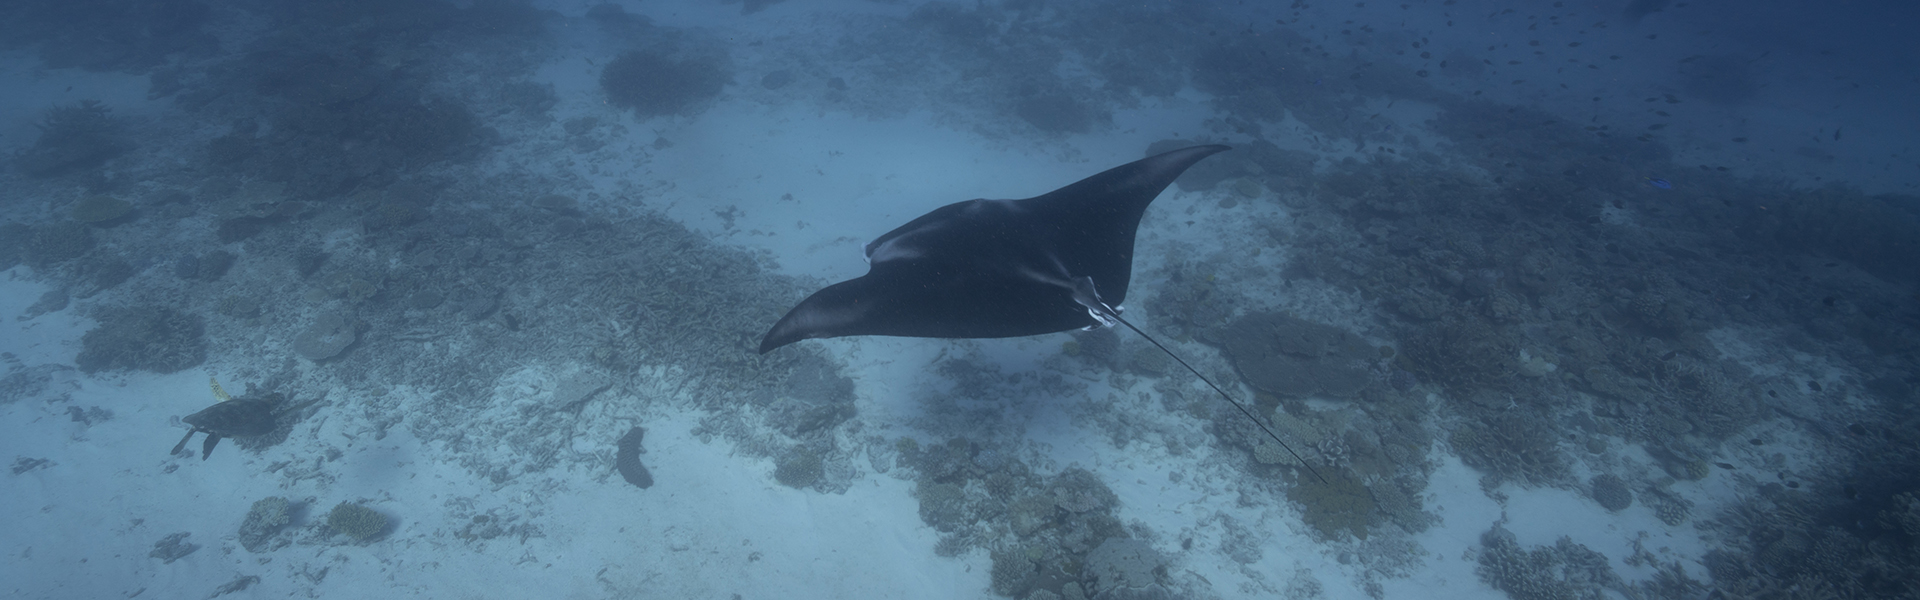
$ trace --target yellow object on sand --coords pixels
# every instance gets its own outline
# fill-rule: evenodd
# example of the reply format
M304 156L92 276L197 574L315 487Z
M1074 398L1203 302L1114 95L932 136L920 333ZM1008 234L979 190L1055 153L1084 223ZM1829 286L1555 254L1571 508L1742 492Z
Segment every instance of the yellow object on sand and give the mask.
M220 402L225 402L231 400L230 395L221 387L216 378L210 376L210 383L213 394Z

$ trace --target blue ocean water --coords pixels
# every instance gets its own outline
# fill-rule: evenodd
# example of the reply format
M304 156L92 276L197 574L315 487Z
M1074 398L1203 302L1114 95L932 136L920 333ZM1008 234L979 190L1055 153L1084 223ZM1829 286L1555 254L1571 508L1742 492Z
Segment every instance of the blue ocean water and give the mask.
M1920 453L1913 434L1920 271L1920 111L1920 53L1907 41L1917 10L1896 2L1556 1L1275 2L901 1L18 0L0 6L0 313L0 419L8 476L0 581L17 597L358 596L1224 598L1579 598L1912 597L1920 577ZM1033 198L1145 156L1206 143L1233 148L1199 160L1147 207L1136 232L1093 227L1109 188L1077 188L1085 212L947 223L861 261L866 243L954 201ZM1107 298L1164 349L1121 327L1014 337L966 318L1012 321L1086 310L1064 291L1081 263L1015 261L1039 246L1125 245L1132 278ZM825 318L896 324L759 352L776 320L821 288L945 249L969 260L911 267L913 287L836 303ZM1063 290L1052 305L999 283L1038 280ZM1012 222L964 249L937 241Z

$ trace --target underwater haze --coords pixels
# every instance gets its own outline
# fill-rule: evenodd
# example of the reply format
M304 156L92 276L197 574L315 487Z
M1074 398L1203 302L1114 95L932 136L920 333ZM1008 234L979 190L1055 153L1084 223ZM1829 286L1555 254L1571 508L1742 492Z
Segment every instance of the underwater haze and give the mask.
M1920 56L1913 3L1696 0L1107 1L1103 0L11 0L0 4L0 454L10 467L1 493L0 595L15 598L543 598L1478 599L1913 598L1920 595L1920 121ZM867 336L809 339L759 352L774 323L818 289L868 273L865 245L935 209L968 199L1028 199L1161 152L1205 144L1232 148L1199 160L1147 207L1132 246L1124 316L1167 350L1122 327L986 340ZM968 303L923 304L893 331L950 331L958 310L1028 308L1001 290L964 289ZM916 240L883 247L873 264L923 255ZM1035 242L1010 238L976 253L992 263ZM1058 216L1030 231L1085 232L1087 220Z

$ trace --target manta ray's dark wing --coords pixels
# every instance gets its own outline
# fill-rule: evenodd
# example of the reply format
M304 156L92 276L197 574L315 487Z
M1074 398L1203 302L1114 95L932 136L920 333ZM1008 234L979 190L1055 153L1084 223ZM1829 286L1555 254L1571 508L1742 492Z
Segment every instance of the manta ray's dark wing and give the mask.
M761 354L802 339L865 335L953 338L990 338L1035 335L1121 322L1165 352L1228 401L1325 485L1326 480L1246 407L1181 358L1120 316L1117 307L1127 294L1136 229L1148 205L1195 162L1229 148L1211 144L1176 150L1117 167L1041 196L1023 200L974 200L945 205L884 235L864 247L871 266L867 275L828 286L804 300L773 326L760 345Z
M867 335L950 338L993 338L1035 335L1081 328L1098 323L1073 296L1076 279L1091 278L1102 300L1117 306L1127 294L1136 229L1148 205L1181 174L1201 159L1229 148L1212 144L1176 150L1117 167L1038 197L1021 200L970 200L941 207L876 239L864 248L871 267L866 275L826 287L803 301L773 326L760 343L761 353L804 339Z

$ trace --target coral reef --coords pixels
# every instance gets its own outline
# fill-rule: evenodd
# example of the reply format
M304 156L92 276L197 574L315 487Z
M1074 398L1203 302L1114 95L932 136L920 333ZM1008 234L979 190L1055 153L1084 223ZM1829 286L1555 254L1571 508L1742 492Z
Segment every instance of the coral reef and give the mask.
M1912 205L1912 196L1887 195L1874 197L1840 186L1830 186L1817 189L1783 193L1770 190L1769 210L1745 212L1736 226L1749 233L1754 242L1774 243L1811 255L1843 259L1869 272L1892 280L1913 281L1920 278L1920 263L1900 258L1910 256L1915 246L1913 231L1920 228L1920 216L1904 207Z
M1416 533L1422 532L1440 521L1439 517L1425 511L1422 500L1418 494L1426 488L1427 480L1423 477L1409 477L1377 482L1368 488L1380 512L1409 532Z
M1429 100L1359 57L1321 56L1309 41L1253 23L1248 30L1176 34L1132 5L1078 12L1081 27L1049 29L1028 2L917 6L889 35L926 38L922 44L866 45L854 31L837 62L804 55L749 62L758 85L729 90L726 71L682 50L640 50L710 87L646 81L636 114L691 114L730 90L764 101L805 100L862 117L879 106L913 106L950 125L990 119L985 135L1098 130L1108 111L1180 92L1189 74L1226 112L1191 133L1235 140L1236 152L1202 163L1179 181L1186 190L1214 189L1194 218L1234 203L1248 227L1289 266L1275 274L1209 255L1162 267L1142 304L1183 343L1223 331L1228 362L1260 390L1259 413L1276 413L1276 433L1339 481L1292 490L1317 535L1385 538L1386 521L1416 530L1424 479L1411 474L1444 426L1467 461L1501 479L1580 487L1559 465L1558 443L1603 441L1581 457L1640 482L1618 455L1643 441L1671 473L1692 479L1714 460L1741 462L1740 471L1715 472L1715 486L1773 477L1740 457L1715 457L1714 439L1776 413L1698 337L1758 322L1795 327L1778 306L1812 306L1798 350L1823 358L1825 346L1864 342L1880 365L1827 378L1822 409L1866 412L1850 394L1863 380L1889 404L1911 398L1909 290L1875 296L1820 277L1852 265L1794 272L1793 252L1836 257L1883 275L1913 274L1910 199L1874 198L1847 191L1764 190L1708 176L1653 193L1641 175L1676 172L1652 142L1623 145L1535 111L1448 99L1432 126L1448 135L1378 151L1383 122L1352 111L1354 98ZM535 142L565 131L563 154L635 142L607 115L536 129L555 110L553 89L501 57L541 63L552 44L452 45L445 32L530 36L551 20L520 2L291 4L263 14L274 31L225 61L181 60L180 122L141 125L210 132L206 155L87 157L57 170L73 181L39 182L53 199L108 192L136 202L141 218L104 232L37 221L0 229L0 264L31 260L64 302L118 284L100 295L178 298L180 314L234 316L208 325L245 347L300 331L302 285L320 292L311 303L350 312L360 339L264 375L296 387L348 385L352 414L402 428L498 482L556 466L605 475L609 451L624 479L639 483L639 433L582 398L515 411L493 405L486 384L528 362L582 360L627 387L655 380L681 388L636 394L640 415L672 406L701 413L700 437L728 437L745 457L769 458L780 484L830 493L850 451L915 482L923 518L942 533L936 553L991 549L995 592L1037 598L1107 595L1127 576L1095 574L1111 554L1151 557L1146 531L1128 532L1114 519L1119 500L1092 471L1025 464L1008 440L944 440L954 431L1001 437L1001 430L908 426L926 441L845 446L879 431L855 415L850 384L831 357L802 349L756 357L739 345L794 300L793 283L767 267L778 258L715 242L657 212L653 182L612 190L568 170L609 168L601 158L529 171L457 164L489 141L488 124ZM1838 581L1915 581L1915 577L1865 577L1875 556L1899 558L1913 532L1913 497L1882 506L1877 489L1839 518L1744 539L1771 560L1809 560L1816 546L1860 563L1776 589L1840 589ZM1396 357L1289 347L1295 340L1231 331L1242 308L1278 305L1307 314L1383 305L1364 330L1404 344ZM1301 480L1291 457L1253 431L1206 418L1166 426L1169 453L1217 442L1199 453L1247 470L1250 503ZM1073 337L1072 360L1112 367L1115 389L1178 369L1150 347L1100 331ZM589 10L586 26L638 47L675 43L677 33L608 4ZM1633 502L1685 524L1686 505L1604 475L1583 490L1609 509ZM1298 143L1356 156L1316 175L1313 156L1258 140L1291 112L1317 139ZM1261 523L1227 528L1222 553L1279 583L1260 563ZM1164 386L1150 403L1241 419L1192 386ZM466 539L509 535L501 516L473 515ZM1803 494L1848 498L1840 483L1814 480L1794 466ZM1861 433L1809 424L1811 444L1842 446ZM187 200L145 201L139 189L175 189L202 181ZM1754 581L1792 570L1738 552L1729 562L1753 562ZM1668 212L1624 226L1600 216L1650 216L1628 184ZM1354 336L1322 324L1267 323L1328 339ZM282 26L332 6L329 31ZM248 280L205 285L243 253ZM205 218L218 224L219 252L190 236ZM927 97L947 92L967 112L957 118ZM1126 47L1098 46L1070 36L1126 38ZM431 390L432 402L416 402L387 388ZM573 452L575 436L619 449ZM19 394L44 395L47 384L19 379ZM1426 384L1445 388L1437 423ZM1483 71L1464 50L1451 72ZM1060 82L1061 63L1096 74ZM1366 385L1376 371L1394 373L1394 386ZM898 85L949 76L951 87ZM1312 394L1360 401L1301 404ZM422 348L482 348L483 352L421 352Z
M104 226L113 224L132 213L133 208L131 203L111 196L97 194L83 197L74 204L69 212L74 220L96 226Z
M1480 390L1502 390L1510 386L1518 371L1519 348L1511 333L1487 324L1455 320L1448 320L1425 326L1399 346L1400 363L1423 380L1439 383L1458 395Z
M287 200L284 184L259 181L249 181L224 192L219 203L219 223L216 231L217 239L223 243L231 243L246 240L263 232L270 226L288 221L305 209L302 203Z
M1079 467L1069 467L1054 477L1046 489L1059 507L1071 513L1104 512L1108 511L1118 504L1117 496L1095 476L1091 472Z
M399 181L398 174L443 161L458 161L475 157L496 137L466 103L422 91L428 88L414 70L382 68L373 62L346 55L320 41L336 32L316 33L316 39L299 41L285 36L239 60L210 83L258 94L252 99L266 108L267 127L248 117L233 124L227 134L207 141L207 158L217 169L258 180L283 184L288 193L302 199L326 200L351 191L376 191Z
M919 502L919 511L922 521L942 532L952 532L973 522L964 489L957 485L946 483L924 483L915 490L915 495Z
M1343 531L1363 540L1369 536L1370 528L1378 519L1375 499L1369 488L1347 470L1321 469L1327 480L1325 484L1314 478L1302 478L1299 483L1287 491L1288 498L1301 506L1303 521L1312 527L1324 539L1338 539Z
M172 373L201 364L205 360L207 352L203 321L197 316L160 306L133 306L103 309L95 316L99 324L82 336L82 350L75 359L75 363L84 373L114 369L134 369L165 373Z
M227 582L216 587L209 598L217 597L243 591L260 582L261 577L253 575L236 575L235 578Z
M325 313L318 317L313 323L296 335L293 341L293 349L299 355L313 361L322 361L337 356L358 339L358 332L354 319L335 313Z
M1667 501L1656 504L1656 515L1661 521L1670 526L1677 527L1685 523L1690 516L1690 508L1685 504Z
M68 368L61 365L49 363L30 367L8 369L4 376L0 376L0 405L34 397L47 391L52 384L56 374Z
M53 0L22 0L0 4L0 46L31 45L48 69L80 68L89 71L116 71L141 75L179 54L206 55L219 49L219 39L201 29L211 18L210 6L200 0L99 0L80 2Z
M808 488L819 482L824 474L824 464L821 456L814 451L804 448L797 448L792 451L776 459L775 479L780 483L789 487L800 488Z
M199 545L184 541L192 534L188 532L178 532L167 536L156 542L149 554L150 557L162 559L164 563L171 563L190 554L199 549Z
M216 281L223 277L237 260L237 256L231 252L217 249L198 256L190 275L182 273L183 278L193 279L207 282Z
M1085 587L1097 586L1086 569L1090 553L1107 539L1130 537L1112 515L1119 498L1091 472L1074 465L1051 477L1036 476L1024 463L958 438L922 449L908 437L891 444L916 484L915 492L922 521L944 534L934 551L941 556L952 556L987 543L993 560L992 587L994 593L1019 599L1042 593L1070 597L1086 597ZM1118 546L1109 549L1117 562L1130 553Z
M783 434L799 439L820 436L856 415L853 382L841 373L836 365L817 355L808 354L797 357L780 388L767 390L755 396L754 403L765 406L773 424Z
M1516 600L1596 600L1612 597L1608 592L1616 592L1633 596L1625 584L1609 565L1605 556L1563 536L1553 547L1539 547L1529 550L1519 545L1511 532L1497 524L1482 536L1478 572L1482 580Z
M273 549L268 547L275 534L291 521L291 504L285 497L274 496L255 501L240 527L238 535L242 546L250 552L260 552Z
M0 269L9 269L23 261L23 251L26 244L33 236L34 232L31 227L18 223L9 222L0 224Z
M1371 383L1371 361L1379 356L1378 351L1350 332L1335 327L1313 323L1279 313L1257 313L1240 318L1219 332L1212 332L1242 375L1256 388L1284 397L1294 397L1323 394L1344 398L1354 396Z
M1657 400L1653 405L1687 422L1692 429L1715 440L1724 439L1755 421L1761 415L1757 389L1728 375L1720 367L1677 358L1673 360L1643 360L1640 364L1649 377ZM1704 477L1706 473L1697 473L1692 479Z
M1037 574L1037 568L1026 549L1015 547L991 550L990 589L997 595L1012 597L1026 597L1025 593L1033 587L1031 582Z
M1083 579L1088 596L1094 598L1126 598L1142 600L1173 597L1159 581L1165 575L1166 559L1148 544L1138 539L1114 537L1105 540L1086 556Z
M110 116L110 109L97 101L84 101L75 105L54 107L48 110L35 125L42 131L34 144L15 158L21 169L31 176L46 177L97 166L127 151L131 146L122 124Z
M1502 412L1481 423L1465 423L1452 433L1450 440L1452 446L1466 464L1487 473L1495 483L1504 480L1515 480L1534 485L1554 485L1566 482L1571 475L1566 457L1558 450L1559 432L1545 420L1512 412Z
M1920 492L1908 492L1894 496L1892 506L1881 513L1879 518L1880 526L1890 531L1896 531L1915 539L1920 539Z
M1920 590L1920 560L1916 560L1914 537L1858 522L1845 522L1860 516L1859 500L1818 498L1788 492L1777 484L1764 485L1758 495L1729 508L1706 525L1724 535L1726 545L1708 552L1704 561L1716 587L1735 597L1858 597L1886 598L1909 597Z
M1024 95L1015 102L1014 112L1019 117L1042 132L1059 134L1066 133L1086 133L1093 130L1097 124L1111 123L1111 116L1099 105L1091 105L1063 92L1037 92Z
M78 281L72 291L73 297L88 298L126 282L135 274L136 270L131 263L116 256L108 255L98 255L90 259L85 259L74 265L73 274Z
M631 109L641 118L690 112L719 95L725 85L732 80L731 67L725 55L717 52L701 55L691 54L680 56L649 50L633 50L623 53L606 64L600 78L600 84L610 103L618 107Z
M1623 479L1615 475L1609 473L1595 476L1590 483L1589 496L1609 511L1617 512L1630 507L1633 501L1633 495L1631 490Z
M1170 270L1167 283L1159 287L1155 300L1147 304L1147 310L1157 319L1169 324L1185 335L1193 335L1225 326L1235 310L1235 296L1222 291L1212 270L1204 265L1181 265Z
M1311 173L1318 159L1315 154L1297 150L1285 150L1265 139L1257 139L1244 143L1236 143L1234 152L1214 157L1195 165L1176 180L1182 191L1206 191L1227 180L1237 180L1240 195L1250 198L1259 197L1258 188L1269 187L1276 190L1297 188L1296 182L1305 181L1298 175ZM1156 141L1146 150L1149 155L1210 142L1202 140L1175 139Z
M377 511L356 503L341 502L329 512L326 523L332 531L343 534L356 541L368 541L384 533L389 525L389 518Z
M1356 136L1363 132L1358 126L1341 118L1342 103L1337 100L1338 95L1365 89L1370 93L1405 93L1410 91L1381 79L1361 77L1366 68L1357 58L1334 59L1332 63L1310 50L1311 43L1289 29L1278 29L1264 35L1241 37L1210 46L1193 60L1192 81L1195 87L1214 96L1214 103L1224 111L1251 120L1277 121L1293 116L1323 135ZM1316 74L1335 71L1354 73L1354 79L1322 79Z
M75 259L83 255L94 247L95 242L93 234L90 228L80 223L68 221L56 223L35 229L22 250L22 257L27 264L36 268L44 268Z
M1292 448L1296 451L1304 452L1311 448L1316 448L1329 437L1319 426L1288 413L1283 406L1276 406L1269 418L1269 430L1284 443L1285 447L1275 443L1250 425L1241 428L1242 437L1250 443L1253 456L1261 464L1273 464L1297 467L1300 463L1286 448Z

